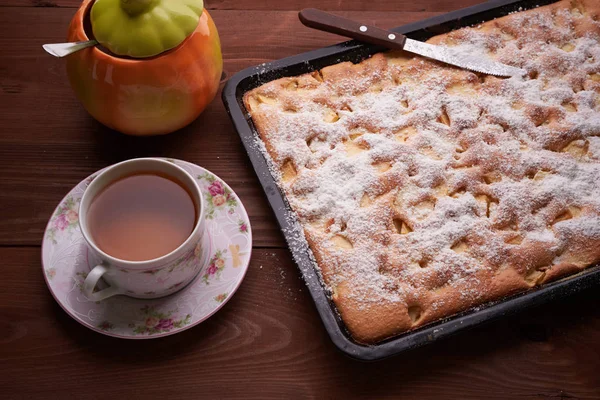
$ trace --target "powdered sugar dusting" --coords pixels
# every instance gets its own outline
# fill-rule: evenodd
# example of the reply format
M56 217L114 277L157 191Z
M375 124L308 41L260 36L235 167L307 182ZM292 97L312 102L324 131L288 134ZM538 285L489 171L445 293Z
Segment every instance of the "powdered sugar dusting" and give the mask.
M406 329L558 276L559 268L582 268L600 258L600 220L600 139L600 25L589 12L574 12L565 0L550 6L517 14L434 38L430 42L491 58L525 69L529 76L504 79L480 75L399 53L377 54L359 64L341 63L311 74L269 82L247 95L246 103L261 134L259 141L293 212L294 237L289 246L306 246L306 238L334 299L345 313L384 313ZM391 305L403 308L404 312L381 311Z

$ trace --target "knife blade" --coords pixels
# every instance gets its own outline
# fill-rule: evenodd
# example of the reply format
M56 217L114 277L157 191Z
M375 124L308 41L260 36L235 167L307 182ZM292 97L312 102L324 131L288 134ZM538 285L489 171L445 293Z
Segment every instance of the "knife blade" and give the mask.
M484 55L467 54L452 48L435 45L410 39L402 34L382 29L374 26L370 26L313 8L301 10L299 16L300 21L306 26L320 30L338 34L365 42L386 47L392 49L399 49L413 53L445 63L476 72L503 77L518 76L523 75L527 72L520 68L504 64L493 60Z

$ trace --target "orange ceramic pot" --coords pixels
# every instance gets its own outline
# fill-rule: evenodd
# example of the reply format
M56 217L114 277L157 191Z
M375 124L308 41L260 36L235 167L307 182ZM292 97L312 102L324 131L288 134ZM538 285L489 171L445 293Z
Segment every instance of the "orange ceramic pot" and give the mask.
M154 57L142 59L125 58L111 55L96 47L87 48L70 55L66 59L68 77L76 95L90 114L106 126L130 135L157 135L169 133L188 125L200 114L216 95L222 71L222 58L219 37L213 21L205 8L195 31L177 47ZM70 23L68 38L70 42L89 40L85 26L93 0L85 0Z

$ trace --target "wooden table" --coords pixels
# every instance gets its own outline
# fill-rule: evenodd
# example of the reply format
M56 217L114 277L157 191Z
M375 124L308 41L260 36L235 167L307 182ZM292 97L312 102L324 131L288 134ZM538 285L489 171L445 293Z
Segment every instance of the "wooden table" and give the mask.
M547 399L600 398L600 292L590 291L525 312L381 362L363 363L351 360L336 350L324 329L288 251L238 137L218 96L198 120L181 131L164 137L136 138L113 132L93 120L78 103L68 85L63 61L44 54L41 43L64 41L68 23L78 5L78 0L0 0L0 398L262 398L498 398ZM250 215L255 238L253 258L245 281L232 300L209 320L178 335L150 341L126 341L102 336L77 324L56 304L45 285L40 264L40 243L45 225L58 201L79 181L100 168L122 160L142 156L166 156L198 163L224 178L241 197ZM297 10L304 7L318 7L389 28L474 4L480 0L386 0L365 2L361 0L214 0L207 4L221 34L225 73L229 76L246 67L341 41L339 37L302 28L296 17Z

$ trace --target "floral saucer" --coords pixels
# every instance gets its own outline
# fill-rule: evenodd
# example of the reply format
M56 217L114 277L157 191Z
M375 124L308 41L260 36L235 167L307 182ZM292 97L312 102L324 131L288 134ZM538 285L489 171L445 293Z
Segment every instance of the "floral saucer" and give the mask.
M42 246L42 264L47 285L59 305L72 317L86 327L109 336L131 339L146 339L170 335L189 328L207 319L224 305L239 287L248 268L252 247L252 235L248 216L240 200L226 183L210 172L189 162L168 159L195 177L205 196L207 231L205 236L206 260L199 260L207 265L189 285L172 295L157 299L136 299L120 295L98 302L89 301L82 292L82 284L88 273L98 262L88 249L79 229L78 218L78 206L85 189L99 171L78 184L58 205L46 228Z

